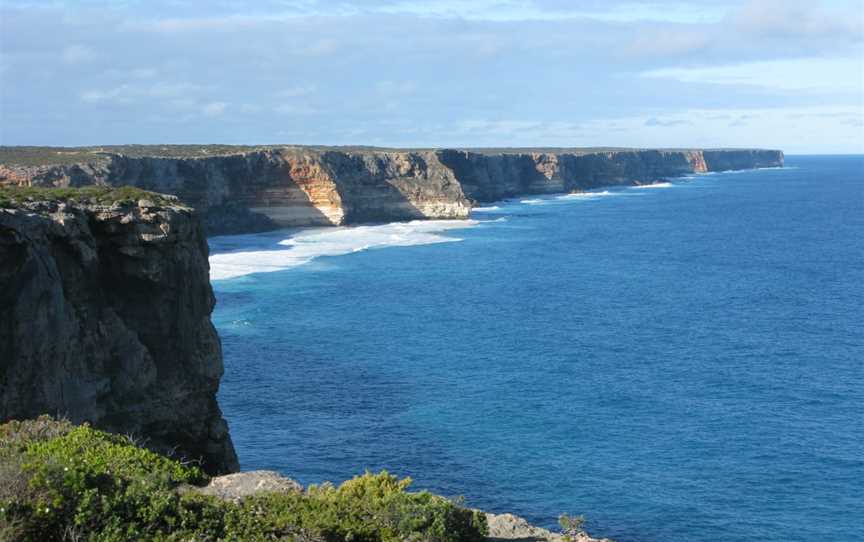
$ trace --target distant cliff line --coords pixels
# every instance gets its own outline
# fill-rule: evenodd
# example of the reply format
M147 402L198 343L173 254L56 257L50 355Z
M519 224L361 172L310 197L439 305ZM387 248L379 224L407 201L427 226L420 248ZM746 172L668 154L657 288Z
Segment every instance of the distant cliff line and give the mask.
M635 149L606 148L574 149L555 148L457 149L388 149L368 147L346 147L172 145L164 146L119 146L82 148L0 147L0 185L45 186L127 185L174 195L202 212L209 234L240 233L286 227L319 226L419 219L457 219L467 217L473 205L520 195L545 194L585 190L605 186L645 184L694 173L783 166L783 151L759 149Z

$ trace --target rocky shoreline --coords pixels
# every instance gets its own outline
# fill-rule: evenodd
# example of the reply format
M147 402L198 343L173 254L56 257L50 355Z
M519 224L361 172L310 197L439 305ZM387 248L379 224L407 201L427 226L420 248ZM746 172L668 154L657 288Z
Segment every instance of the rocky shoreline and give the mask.
M585 190L604 186L645 184L692 173L783 166L783 151L755 149L394 149L286 146L239 147L214 146L131 146L68 149L0 147L0 186L131 186L174 195L200 212L209 235L255 232L284 227L322 226L421 219L466 219L472 206L519 195L545 194Z

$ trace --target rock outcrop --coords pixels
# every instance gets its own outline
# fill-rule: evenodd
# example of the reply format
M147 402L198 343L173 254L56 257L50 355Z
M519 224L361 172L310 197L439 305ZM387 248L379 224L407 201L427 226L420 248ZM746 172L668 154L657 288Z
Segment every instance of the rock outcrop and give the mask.
M209 318L215 302L208 278L208 247L199 221L191 209L171 200L155 196L135 202L105 204L52 201L32 201L0 208L0 420L31 418L43 414L66 416L74 422L90 421L96 428L143 437L146 446L190 459L201 459L209 473L231 472L238 469L237 457L215 397L223 370L220 340Z
M274 493L303 492L303 486L294 480L283 476L274 471L256 470L225 475L212 478L206 486L198 488L193 486L189 490L198 492L202 494L215 496L225 500L238 501L250 496L260 493Z
M568 542L565 536L530 524L523 518L510 514L496 514L486 513L487 522L489 529L488 541L493 542L513 541L528 542ZM569 542L612 542L608 539L595 539L584 532L580 532L570 537Z
M783 152L771 150L681 150L588 149L418 150L276 146L252 148L221 147L211 153L209 147L183 148L165 147L114 147L51 153L41 148L45 164L15 157L22 154L9 147L0 149L0 184L35 186L129 185L173 195L202 212L208 234L243 233L282 227L315 226L418 219L451 219L468 217L472 204L514 196L584 190L603 186L647 183L691 173L783 165ZM63 163L51 165L57 154L65 157ZM78 160L69 162L70 153Z
M199 487L186 486L183 491L193 491L227 500L236 501L261 493L304 492L304 487L294 480L272 471L248 471L211 478L207 486ZM499 514L485 513L489 531L487 539L490 542L516 541L521 542L568 542L564 536L530 524L523 518L510 514ZM571 542L613 542L608 539L596 539L583 532L571 537Z

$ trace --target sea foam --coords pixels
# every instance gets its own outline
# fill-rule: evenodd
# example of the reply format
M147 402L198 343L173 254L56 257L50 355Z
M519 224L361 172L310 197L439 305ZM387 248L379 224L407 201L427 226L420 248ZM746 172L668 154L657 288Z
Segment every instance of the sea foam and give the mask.
M639 189L643 189L664 188L668 188L674 186L669 182L660 182L658 183L649 184L643 185L633 186L630 188Z
M419 220L410 222L363 226L320 229L302 232L294 236L280 241L271 250L243 250L212 254L209 259L211 280L223 280L256 273L279 271L305 264L320 256L337 256L379 247L422 245L457 241L461 239L440 234L449 230L464 229L479 224L477 220Z
M576 192L560 196L555 199L563 200L576 199L588 199L607 196L611 196L615 194L607 190L596 192Z

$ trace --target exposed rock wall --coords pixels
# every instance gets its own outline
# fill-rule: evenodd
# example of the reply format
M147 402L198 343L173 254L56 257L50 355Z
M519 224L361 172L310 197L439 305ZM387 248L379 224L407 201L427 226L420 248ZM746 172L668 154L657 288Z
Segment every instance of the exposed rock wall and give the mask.
M721 171L783 166L783 153L779 151L752 149L744 149L740 150L707 150L702 152L706 166L706 171Z
M136 204L94 205L36 202L0 210L0 420L28 418L43 414L67 416L74 422L88 421L98 428L145 437L147 445L163 452L173 450L189 459L202 459L209 472L230 472L238 469L237 457L215 396L223 370L220 341L209 317L215 303L208 276L207 244L199 222L191 209L174 204L158 204L143 200Z
M511 150L497 152L477 150L395 150L373 149L352 150L300 147L270 147L202 157L130 156L115 152L95 155L92 162L68 165L28 167L0 164L0 183L38 186L129 185L177 196L202 212L210 234L249 232L281 227L331 225L367 222L432 218L466 218L473 202L486 202L517 195L540 194L589 189L602 186L646 183L690 173L783 165L783 152L767 150L550 150L542 152Z
M533 153L521 153L517 152L490 154L452 150L443 150L438 153L443 164L452 169L467 196L476 201L486 202L524 194L541 194L591 189L603 186L640 184L696 172L708 171L701 151L660 151L656 150L636 151Z

